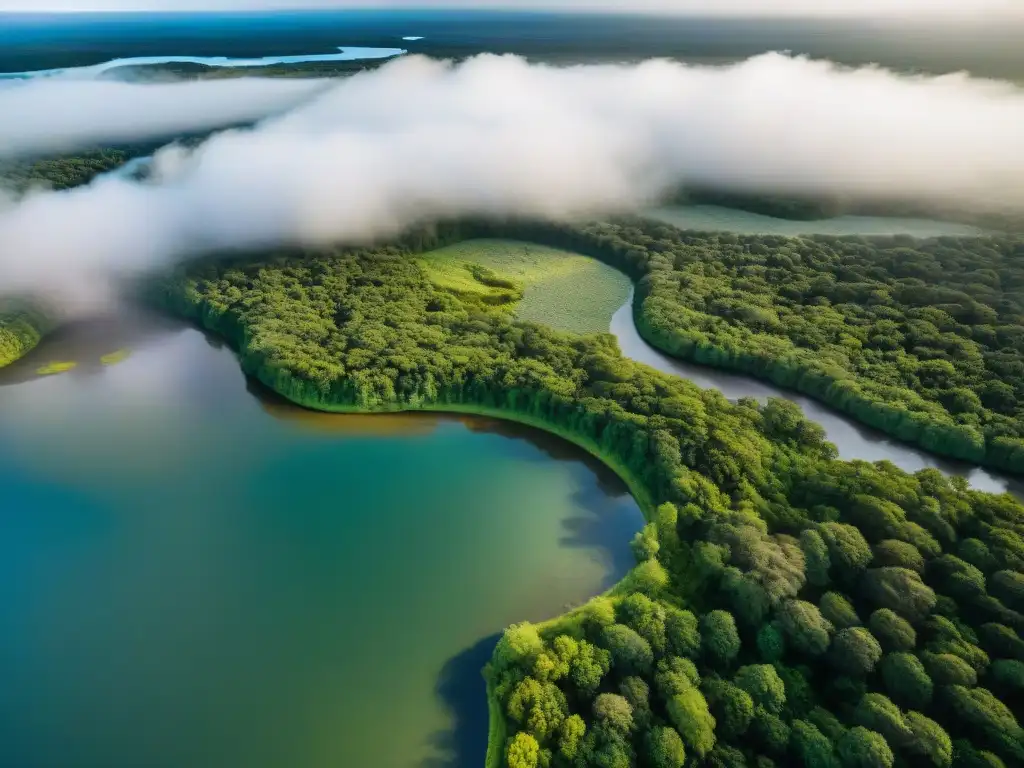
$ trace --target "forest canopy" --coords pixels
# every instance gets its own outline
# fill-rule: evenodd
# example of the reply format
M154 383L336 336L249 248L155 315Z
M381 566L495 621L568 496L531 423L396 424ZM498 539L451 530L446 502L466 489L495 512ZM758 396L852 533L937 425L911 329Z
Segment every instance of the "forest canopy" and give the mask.
M914 238L906 237L790 237L685 231L641 218L574 226L512 226L521 236L593 255L626 271L637 283L636 323L642 336L654 346L677 357L752 375L809 395L885 433L938 454L1019 473L1024 472L1024 239L1015 236Z

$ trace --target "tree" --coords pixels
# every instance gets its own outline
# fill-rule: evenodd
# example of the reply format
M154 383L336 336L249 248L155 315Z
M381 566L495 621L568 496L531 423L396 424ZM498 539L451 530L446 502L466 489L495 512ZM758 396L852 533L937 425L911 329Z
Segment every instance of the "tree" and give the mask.
M602 629L615 623L615 607L613 601L606 597L596 597L586 604L584 608L585 620L589 630L596 633Z
M679 733L689 750L699 757L703 757L713 749L715 742L715 732L716 722L709 710L706 699L697 689L691 688L676 695L668 701L667 710L669 718Z
M988 573L996 567L996 561L986 544L978 538L967 538L960 541L958 547L957 554L964 560L978 568L983 572Z
M590 698L599 687L603 678L611 668L611 655L607 650L593 645L585 640L580 640L578 646L578 652L570 665L569 677L580 692L583 697Z
M922 663L918 658L908 652L897 652L887 655L883 660L881 666L882 678L891 697L902 706L920 709L927 707L932 702L933 684Z
M518 732L510 741L507 752L507 763L510 768L537 768L540 752L539 744L533 736L524 732Z
M817 607L810 603L798 600L788 600L778 609L778 620L788 642L797 651L814 656L822 654L828 648L832 626L821 614Z
M919 575L913 571L904 568L885 567L870 570L864 575L863 590L866 598L883 608L888 608L908 619L911 623L923 621L935 605L936 599L934 591L923 583Z
M906 722L899 708L883 695L875 693L867 693L859 702L854 712L854 719L857 724L881 734L889 744L898 747L906 746L912 740L913 734Z
M953 743L954 757L954 765L958 768L1007 768L1001 759L990 752L977 750L968 740L960 740Z
M641 678L633 676L625 678L619 685L619 692L630 705L634 724L638 730L645 730L649 723L651 716L649 697L650 691L648 684Z
M623 583L628 585L630 589L654 597L658 596L668 585L669 579L668 573L658 560L652 559L639 564L624 578Z
M822 615L834 626L841 629L860 625L860 620L851 604L842 594L835 592L826 592L819 601L819 608Z
M716 722L718 734L727 741L734 741L745 733L753 716L754 706L750 695L742 689L722 679L710 679L705 682L705 695Z
M631 628L647 641L654 653L660 655L664 653L666 642L666 612L663 606L643 594L635 593L623 599L617 607L617 616L621 623Z
M853 578L871 562L872 554L870 547L865 539L858 529L851 525L840 523L824 523L819 527L819 531L828 548L832 565L837 568L841 576L848 580Z
M1024 574L1010 570L1002 570L993 574L990 581L990 589L992 594L1007 605L1019 610L1024 610Z
M980 634L984 648L993 656L1008 658L1014 658L1018 660L1024 660L1024 643L1013 629L999 623L985 623L980 628Z
M646 733L645 744L649 762L652 768L682 768L685 762L686 754L683 742L677 731L671 727L657 726Z
M864 676L870 673L882 656L881 646L869 631L862 627L848 627L839 631L834 638L829 653L832 664L842 671L855 676Z
M873 612L869 619L869 627L872 633L880 642L883 648L892 651L899 651L912 650L916 645L917 639L915 630L910 623L888 608L882 608Z
M726 667L738 654L740 647L740 639L734 619L730 613L720 610L714 610L704 615L701 624L702 647L714 666Z
M767 662L774 662L779 660L785 655L785 639L778 622L771 622L761 627L756 638L756 643L761 659Z
M729 567L724 570L720 582L721 593L726 596L731 607L743 626L750 628L759 626L770 608L770 597L765 589L753 573L743 573L738 568Z
M831 564L827 545L820 535L816 530L809 528L803 530L800 535L800 546L805 557L807 580L812 586L823 587L829 583L829 569Z
M663 699L667 700L680 693L689 689L700 685L701 679L696 666L688 659L680 657L670 657L658 662L655 678L655 685L659 694Z
M979 569L967 562L953 555L946 554L935 559L930 563L929 570L930 579L937 583L945 594L951 595L958 600L968 601L978 598L986 593L986 583L984 575Z
M920 657L927 672L936 685L958 685L972 687L977 683L977 672L965 661L954 654L937 654L929 652L923 652Z
M577 713L569 717L562 723L559 740L559 755L567 761L573 761L578 753L586 732L586 725L584 721Z
M856 495L849 516L858 529L865 534L868 539L874 541L880 541L884 539L899 538L907 523L906 514L900 507L890 501L865 494Z
M611 654L612 666L620 673L624 675L645 674L650 670L653 663L653 654L650 644L636 632L625 625L617 624L605 628L602 632L602 644Z
M833 744L812 724L804 720L793 720L791 727L791 749L800 759L805 768L836 768L838 762L834 752Z
M848 730L836 745L841 764L847 768L892 768L894 761L894 755L882 735L861 726L857 726Z
M912 570L919 574L923 574L925 565L924 559L918 549L908 542L892 539L887 539L880 542L873 547L874 563L877 567L898 567Z
M1024 662L1007 659L1000 659L992 663L989 671L992 678L1001 688L1020 692L1024 691Z
M766 664L748 665L740 668L735 675L734 682L737 686L749 694L754 704L773 714L780 714L786 702L786 691L784 683L773 666Z
M952 762L952 742L946 731L936 722L916 711L906 713L905 720L914 736L906 748L908 752L918 755L926 759L939 768L948 768Z
M762 748L772 754L780 755L784 753L790 740L790 727L777 715L772 713L761 707L755 707L754 716L751 726L750 732Z
M542 683L532 678L527 677L516 686L507 704L508 713L513 720L523 725L540 742L544 742L557 731L568 714L568 706L564 695L553 683Z
M984 735L997 753L1018 761L1024 759L1024 747L1021 743L1022 733L1015 717L1010 709L985 688L968 688L953 684L944 690L946 700L956 718L968 725L977 733Z
M746 760L743 753L735 747L719 742L707 757L705 762L708 768L747 768Z
M602 693L597 696L592 704L595 725L608 731L614 731L625 737L632 732L634 725L632 708L626 698L618 694Z
M543 651L544 645L534 625L527 622L513 624L505 630L495 650L494 659L497 665L501 668L517 665L528 668L532 667L534 659Z
M691 658L696 658L699 653L701 642L697 618L689 611L679 609L667 605L665 620L666 648L669 654Z
M643 562L647 560L656 559L660 550L660 544L657 537L657 529L653 523L649 523L636 533L631 543L634 554L638 562Z
M603 768L632 768L635 764L635 757L631 742L623 738L617 731L604 729L596 726L587 730L576 761L577 765L596 766Z

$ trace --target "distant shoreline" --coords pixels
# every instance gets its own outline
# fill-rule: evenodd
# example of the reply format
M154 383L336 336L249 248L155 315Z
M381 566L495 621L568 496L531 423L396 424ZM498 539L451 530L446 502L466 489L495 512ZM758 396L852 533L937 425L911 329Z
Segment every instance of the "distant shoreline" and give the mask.
M0 72L0 79L31 79L45 77L93 77L115 69L134 66L153 66L176 63L194 64L212 67L235 68L256 68L280 65L393 58L409 52L404 48L381 48L350 46L346 47L338 46L338 53L251 57L205 56L144 56L117 58L93 65L14 72ZM412 40L423 38L404 38Z

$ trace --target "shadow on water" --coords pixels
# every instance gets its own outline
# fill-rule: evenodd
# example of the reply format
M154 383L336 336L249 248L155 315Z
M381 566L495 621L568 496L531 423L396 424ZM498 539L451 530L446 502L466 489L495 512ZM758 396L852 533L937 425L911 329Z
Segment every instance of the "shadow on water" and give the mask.
M483 639L450 658L442 669L435 691L450 715L452 727L434 733L430 738L430 745L435 753L421 762L419 768L474 768L484 764L487 748L489 716L486 697L486 688L481 671L492 655L501 633L497 633Z
M44 338L39 345L20 359L0 370L0 386L21 384L45 377L39 370L51 363L75 363L74 367L62 375L83 376L94 375L146 345L181 332L190 327L186 323L133 306L112 307L106 312L66 323Z

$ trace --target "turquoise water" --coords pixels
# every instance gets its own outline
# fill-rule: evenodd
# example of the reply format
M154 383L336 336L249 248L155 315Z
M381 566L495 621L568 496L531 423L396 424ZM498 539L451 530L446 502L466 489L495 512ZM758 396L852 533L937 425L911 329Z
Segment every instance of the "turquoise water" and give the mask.
M619 480L569 445L535 432L482 420L435 417L352 417L310 414L250 393L233 356L193 330L150 324L135 317L60 337L0 376L0 671L0 766L146 768L480 766L486 739L486 709L480 672L498 632L512 621L550 617L611 585L632 562L627 543L643 520ZM73 372L40 379L34 371L48 361L79 359ZM97 360L122 345L133 347L127 360L106 368Z

